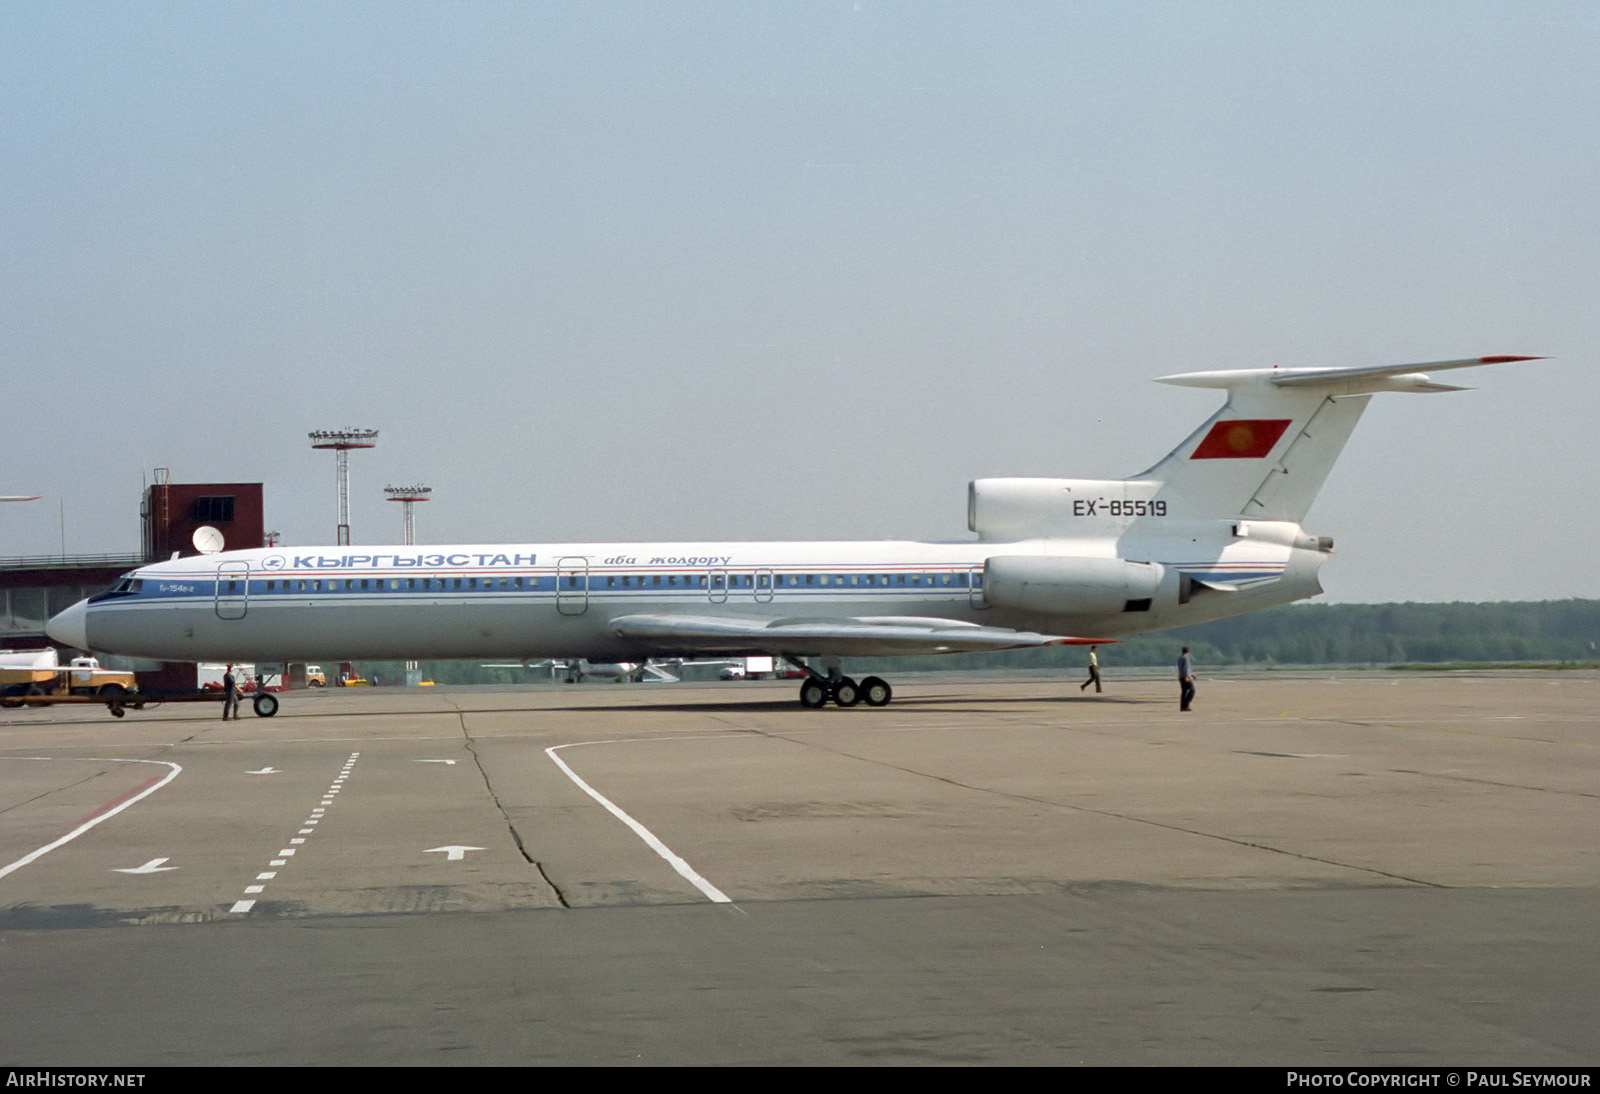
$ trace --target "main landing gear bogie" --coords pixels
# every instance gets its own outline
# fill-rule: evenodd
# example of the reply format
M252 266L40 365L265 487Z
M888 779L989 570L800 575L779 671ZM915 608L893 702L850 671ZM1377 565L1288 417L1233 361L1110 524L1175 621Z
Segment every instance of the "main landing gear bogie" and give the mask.
M869 706L880 707L887 705L892 699L893 692L887 681L877 677L868 677L862 681L860 687L863 701Z
M864 702L869 706L880 707L887 705L892 697L892 689L886 681L875 676L866 678L859 683L848 677L827 678L814 676L806 679L801 686L799 699L803 707L814 709L825 706L830 700L840 707L851 707Z
M809 708L819 708L825 705L829 698L829 690L824 682L815 678L808 678L803 683L800 690L800 701L803 706Z

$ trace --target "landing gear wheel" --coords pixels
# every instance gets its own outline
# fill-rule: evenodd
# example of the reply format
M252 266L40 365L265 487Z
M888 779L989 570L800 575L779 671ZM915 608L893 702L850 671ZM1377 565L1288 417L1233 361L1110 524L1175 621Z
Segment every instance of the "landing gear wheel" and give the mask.
M888 683L882 679L874 676L869 677L862 681L860 687L863 699L867 705L874 707L881 707L887 705L892 697L892 689Z
M850 707L858 704L862 697L859 687L855 681L848 677L842 677L832 682L833 701L840 707Z
M278 713L279 703L275 696L268 694L259 694L254 698L253 703L254 712L258 717L269 718Z
M825 705L829 697L827 688L818 680L809 678L801 685L800 694L800 701L802 706L815 709Z
M121 703L113 701L108 704L108 710L111 716L118 718L124 717L125 711Z

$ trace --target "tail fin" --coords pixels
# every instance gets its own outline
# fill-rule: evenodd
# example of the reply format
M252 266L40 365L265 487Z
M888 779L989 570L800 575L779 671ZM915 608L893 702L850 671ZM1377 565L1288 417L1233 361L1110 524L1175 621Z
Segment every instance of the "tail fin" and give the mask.
M1537 359L1533 357L1499 356L1424 364L1373 367L1234 370L1182 374L1159 378L1161 382L1184 386L1224 388L1229 394L1225 405L1158 464L1135 478L1160 483L1156 497L1166 502L1169 515L1194 518L1240 517L1301 523L1372 394L1385 391L1432 393L1465 389L1432 381L1424 372Z

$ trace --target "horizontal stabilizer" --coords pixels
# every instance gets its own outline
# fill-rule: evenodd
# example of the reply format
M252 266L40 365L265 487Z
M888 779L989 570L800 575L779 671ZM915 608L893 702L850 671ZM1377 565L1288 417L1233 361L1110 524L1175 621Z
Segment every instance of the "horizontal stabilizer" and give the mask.
M1279 387L1310 386L1326 383L1408 376L1433 371L1441 371L1503 363L1543 359L1538 357L1510 356L1494 356L1481 358L1395 366L1275 370L1271 381ZM1465 390L1445 385L1437 385L1436 390ZM1419 377L1426 384L1426 375Z
M1466 389L1431 382L1426 373L1496 364L1544 359L1536 356L1490 356L1478 358L1403 365L1325 368L1234 369L1178 374L1158 378L1158 382L1182 386L1223 388L1230 389L1263 381L1280 388L1335 388L1343 394L1398 390L1403 391L1453 391Z
M1182 386L1224 389L1227 403L1160 463L1136 477L1135 482L1160 484L1146 505L1162 515L1199 520L1242 516L1257 520L1301 523L1373 393L1441 393L1466 389L1433 380L1428 373L1540 359L1532 356L1490 356L1428 363L1340 368L1254 368L1185 373L1158 378L1160 382Z

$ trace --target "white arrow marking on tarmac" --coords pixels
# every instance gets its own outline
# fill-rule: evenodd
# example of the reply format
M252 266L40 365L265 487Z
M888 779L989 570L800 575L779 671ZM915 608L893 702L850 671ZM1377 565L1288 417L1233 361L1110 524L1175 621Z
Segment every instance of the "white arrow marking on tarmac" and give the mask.
M448 759L425 759L414 761L421 763L440 763L448 765L454 765L457 761Z
M251 775L265 775L269 774L282 773L281 769L274 769L268 766L256 771L248 771L244 774Z
M170 859L166 857L152 859L140 867L128 868L116 868L114 872L120 872L132 874L148 874L179 869L175 867L161 865Z
M484 848L459 845L450 845L426 850L422 853L431 853L442 852L447 854L447 861L456 861L464 859L465 852L485 850Z

